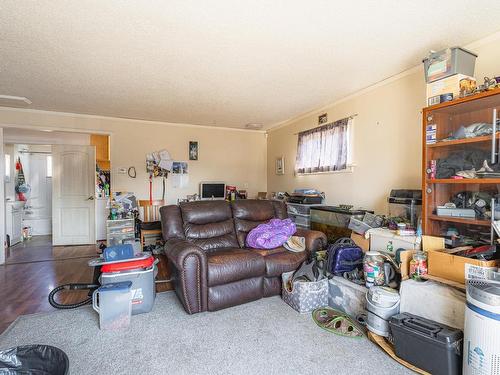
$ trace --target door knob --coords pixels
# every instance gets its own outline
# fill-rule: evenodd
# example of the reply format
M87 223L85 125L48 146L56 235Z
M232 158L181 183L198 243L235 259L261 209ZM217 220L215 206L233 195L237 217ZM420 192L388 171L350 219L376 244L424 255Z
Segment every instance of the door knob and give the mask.
M88 200L94 200L94 196L91 196L86 199Z

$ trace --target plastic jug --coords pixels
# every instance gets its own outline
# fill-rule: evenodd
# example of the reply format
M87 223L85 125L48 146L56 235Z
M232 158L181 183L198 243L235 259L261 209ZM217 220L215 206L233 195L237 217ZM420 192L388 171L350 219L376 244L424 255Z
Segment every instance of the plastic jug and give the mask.
M92 296L92 302L94 310L99 313L99 322L101 330L115 330L125 328L129 326L130 322L132 306L132 293L131 289L132 283L131 281L123 281L104 285L95 290Z

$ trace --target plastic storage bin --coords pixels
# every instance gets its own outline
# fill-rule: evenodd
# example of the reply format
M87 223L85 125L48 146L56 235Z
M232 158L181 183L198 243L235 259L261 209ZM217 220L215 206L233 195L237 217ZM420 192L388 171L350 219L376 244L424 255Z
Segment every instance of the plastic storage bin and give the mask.
M425 78L427 83L433 82L443 78L451 76L455 74L463 74L469 76L474 76L475 61L478 56L472 52L460 47L452 47L447 49L432 53L423 60L424 66Z
M368 290L364 285L360 285L338 276L334 276L328 281L329 285L328 305L333 308L342 311L355 318L366 311L366 301L365 296Z
M404 219L415 228L417 227L418 219L421 215L422 205L422 190L393 189L387 199L388 200L389 216L392 217L399 217Z
M125 281L131 281L131 287L132 315L149 312L153 307L156 294L155 283L155 279L157 272L156 265L157 261L151 256L144 260L137 260L126 262L115 263L102 266L101 282L103 285Z
M329 242L333 242L342 237L349 237L351 233L351 229L348 229L349 223L352 217L359 220L362 220L366 212L374 213L373 212L361 209L348 209L338 206L318 206L316 207L311 207L311 229L324 232L327 236Z
M423 370L435 375L455 375L461 373L462 363L462 347L463 335L462 331L442 324L407 313L403 313L392 317L390 321L391 332L394 340L395 352L396 356Z
M99 325L101 330L115 330L129 327L132 307L131 294L132 281L124 281L122 282L112 283L102 286L95 290L92 296L92 304L94 309L99 315Z

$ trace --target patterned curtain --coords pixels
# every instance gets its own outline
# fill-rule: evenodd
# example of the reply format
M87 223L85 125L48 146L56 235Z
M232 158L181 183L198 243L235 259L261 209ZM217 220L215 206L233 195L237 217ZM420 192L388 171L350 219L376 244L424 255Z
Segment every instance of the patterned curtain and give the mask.
M295 172L301 174L335 171L346 169L349 158L349 135L348 128L352 121L352 118L346 118L309 130L298 133L298 143Z

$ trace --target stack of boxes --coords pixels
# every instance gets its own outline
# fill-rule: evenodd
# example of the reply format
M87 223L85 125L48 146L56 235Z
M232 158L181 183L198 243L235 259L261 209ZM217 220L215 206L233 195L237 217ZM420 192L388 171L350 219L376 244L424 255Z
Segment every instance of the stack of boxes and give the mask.
M459 47L453 47L437 52L432 52L423 60L425 75L427 86L426 92L427 102L429 106L449 101L472 94L475 90L476 86L476 79L473 77L474 73L475 61L478 56L474 53Z

